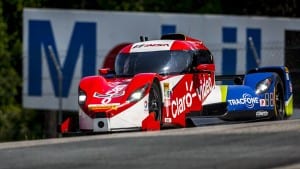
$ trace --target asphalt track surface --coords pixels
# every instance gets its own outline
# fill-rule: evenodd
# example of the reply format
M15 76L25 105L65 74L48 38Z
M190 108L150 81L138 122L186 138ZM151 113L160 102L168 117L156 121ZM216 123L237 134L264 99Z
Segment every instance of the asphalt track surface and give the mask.
M271 121L231 124L225 123L217 120L207 119L197 119L200 126L193 128L173 129L151 132L133 132L106 134L87 136L52 139L29 141L0 143L0 169L66 169L70 168L75 169L93 168L110 169L157 169L161 168L168 169L183 169L187 168L204 169L263 169L267 168L280 169L300 169L300 112L298 109L291 119L283 121Z

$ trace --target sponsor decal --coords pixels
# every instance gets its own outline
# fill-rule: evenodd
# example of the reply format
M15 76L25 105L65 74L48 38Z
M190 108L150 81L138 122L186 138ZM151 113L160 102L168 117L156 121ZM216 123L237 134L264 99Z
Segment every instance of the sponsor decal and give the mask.
M194 97L198 96L199 100L202 101L206 98L211 91L213 87L213 84L210 76L206 79L200 80L200 85L198 89L197 87L195 92L192 92L194 84L193 85L193 81L189 84L187 81L185 84L186 90L186 94L181 97L177 97L172 100L171 105L171 113L173 118L175 118L184 112L189 108L192 106ZM168 112L167 115L168 116L169 116Z
M172 121L172 119L170 118L164 118L164 122L169 123L173 122Z
M264 99L260 99L260 105L261 107L265 107L266 105L266 100Z
M266 106L269 106L270 104L270 97L269 93L266 93L265 96Z
M98 98L102 98L101 104L102 102L102 104L106 104L110 103L112 98L123 96L125 93L124 88L128 85L119 85L115 87L108 91L104 94L101 94L97 92L94 92L93 97Z
M248 93L244 93L242 96L242 98L236 99L230 99L228 100L229 104L233 106L238 105L244 105L248 108L253 108L255 104L258 104L259 102L259 98L257 97L253 97L249 94Z
M210 76L209 78L208 76L208 79L200 80L200 87L196 89L198 96L199 100L203 101L208 95L211 91L213 87L212 81Z
M165 97L164 100L164 105L166 108L167 117L169 117L170 112L168 111L170 111L168 107L169 107L171 103L170 102L171 92L170 88L170 84L168 83L163 83L164 97Z
M287 71L286 74L286 80L289 81L289 75Z
M192 106L193 98L197 96L196 92L192 93L193 83L192 81L189 86L188 82L187 81L186 84L186 94L181 97L176 97L173 101L172 99L171 105L171 109L172 117L175 118L184 112L186 109L191 107Z
M98 111L110 109L117 110L117 109L120 104L119 103L115 103L113 104L92 104L88 105L88 109L91 111Z
M266 111L257 111L256 113L256 117L265 117L269 115L270 114Z
M265 98L264 99L260 99L259 102L261 107L275 106L274 105L274 99L273 101L274 97L273 93L265 93Z
M138 48L140 48L145 47L143 48L150 47L169 47L169 44L164 43L158 44L160 43L155 43L151 44L152 43L148 44L138 44L132 47L133 49Z
M170 90L169 83L163 83L164 91L164 95L166 99L170 99L171 91Z
M274 106L274 100L273 93L270 93L270 106Z
M170 112L169 112L170 110L168 108L170 105L171 104L170 101L171 96L170 83L163 83L164 89L164 97L165 95L164 104L165 108L166 106L167 117L169 117Z
M144 110L147 111L148 111L148 101L145 100L144 103Z

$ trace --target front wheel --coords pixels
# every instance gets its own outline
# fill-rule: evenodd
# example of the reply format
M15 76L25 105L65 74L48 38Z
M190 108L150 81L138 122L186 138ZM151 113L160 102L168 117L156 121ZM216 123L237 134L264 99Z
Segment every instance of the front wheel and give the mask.
M155 120L160 121L161 121L162 107L162 98L159 86L158 86L157 82L154 81L151 87L149 95L149 103L148 101L149 113L155 112Z
M283 85L281 79L278 77L275 83L274 94L274 102L275 120L284 120L285 118L285 109L284 94Z

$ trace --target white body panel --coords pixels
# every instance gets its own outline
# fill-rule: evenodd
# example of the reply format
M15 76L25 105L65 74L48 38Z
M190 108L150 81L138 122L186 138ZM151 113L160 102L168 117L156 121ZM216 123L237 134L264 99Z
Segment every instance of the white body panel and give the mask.
M82 129L87 130L91 130L95 132L101 132L118 130L122 130L128 128L141 128L142 124L142 121L149 115L148 108L148 99L149 95L148 93L145 97L132 106L120 113L110 118L95 118L93 119L87 115L80 109L79 112L79 128ZM104 126L100 128L98 124L100 121L104 123Z
M203 105L213 104L216 103L220 103L222 102L222 98L221 87L217 85L216 85L203 103Z

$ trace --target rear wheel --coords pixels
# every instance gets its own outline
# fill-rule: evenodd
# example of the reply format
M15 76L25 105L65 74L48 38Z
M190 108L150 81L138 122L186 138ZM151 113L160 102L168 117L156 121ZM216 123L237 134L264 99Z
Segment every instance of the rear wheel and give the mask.
M278 77L275 84L274 93L274 102L275 120L284 120L285 118L285 109L284 94L283 85L281 79Z
M157 82L154 81L151 87L149 95L149 103L148 101L149 113L155 112L155 120L157 120L161 121L162 105L162 98L161 94L160 89Z

